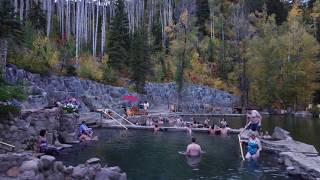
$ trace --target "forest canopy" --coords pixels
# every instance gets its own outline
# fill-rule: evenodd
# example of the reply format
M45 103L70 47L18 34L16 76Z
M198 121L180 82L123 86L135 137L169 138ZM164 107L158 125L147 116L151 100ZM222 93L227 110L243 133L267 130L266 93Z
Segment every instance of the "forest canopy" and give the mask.
M144 86L146 82L167 82L176 81L180 95L187 84L199 84L230 92L241 97L241 106L257 105L264 108L303 108L311 102L319 103L319 77L318 70L320 31L320 0L299 1L279 0L120 0L1 0L0 5L0 29L1 47L8 55L8 62L16 65L21 68L44 75L53 74L76 76L118 86L129 86L139 93L144 93Z

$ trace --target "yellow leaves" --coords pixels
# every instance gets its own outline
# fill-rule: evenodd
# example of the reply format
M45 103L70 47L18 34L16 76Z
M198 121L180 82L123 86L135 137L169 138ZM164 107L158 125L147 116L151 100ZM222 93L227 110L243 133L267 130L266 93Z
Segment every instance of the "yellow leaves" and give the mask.
M231 85L229 85L219 78L218 78L211 72L215 70L217 65L213 63L209 63L205 62L200 58L199 54L195 51L191 53L191 59L190 64L191 62L191 68L186 70L186 80L194 84L198 84L207 86L221 90L223 90L227 91L231 93L237 93L237 88Z
M180 15L180 19L179 19L181 24L184 26L187 26L188 25L189 13L187 9L184 9L183 13Z
M302 16L303 11L302 10L299 6L298 3L294 3L293 7L292 8L289 13L288 18L289 21L291 21L298 18L301 18Z
M254 102L260 105L264 106L276 103L280 100L286 105L291 106L295 103L297 98L299 104L307 104L312 96L312 93L315 89L314 82L315 82L317 66L316 61L316 56L319 51L319 46L314 37L306 31L304 27L300 22L301 13L299 7L295 5L289 16L288 23L281 26L286 28L285 31L281 31L281 28L273 29L273 24L265 23L263 26L263 31L264 33L255 39L251 40L247 49L247 57L249 61L248 66L248 70L250 81L250 85L251 97Z
M314 2L313 7L313 11L312 9L313 13L312 11L311 15L314 19L315 18L320 18L320 0L316 0L316 2Z
M84 55L80 57L80 67L78 71L78 73L80 76L80 77L93 80L100 81L101 81L103 76L103 72L101 68L100 69L100 65L95 59L95 58L90 55Z

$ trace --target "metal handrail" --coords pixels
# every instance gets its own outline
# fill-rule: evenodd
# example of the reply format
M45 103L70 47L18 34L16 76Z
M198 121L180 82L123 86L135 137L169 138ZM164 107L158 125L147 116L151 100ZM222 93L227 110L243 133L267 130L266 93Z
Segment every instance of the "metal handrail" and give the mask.
M128 128L116 119L108 114L107 112L103 111L103 113L107 115L109 117L115 121L119 124L121 125L119 126L121 126L127 130L128 130Z
M0 142L0 149L3 149L7 151L11 151L12 152L14 151L15 147L15 146L4 142ZM4 147L1 147L1 146L4 146ZM6 148L3 148L6 147Z
M103 113L108 113L106 112L110 111L115 114L119 117L127 122L131 125L136 126L136 125L131 122L116 112L114 110L110 109L105 109L105 112Z

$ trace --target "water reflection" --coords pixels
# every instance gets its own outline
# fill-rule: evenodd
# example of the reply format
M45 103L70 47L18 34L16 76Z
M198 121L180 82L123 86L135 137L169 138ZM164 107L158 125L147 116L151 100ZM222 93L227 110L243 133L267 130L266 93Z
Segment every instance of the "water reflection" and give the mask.
M282 170L272 156L267 154L262 156L258 163L252 162L245 162L242 166L239 151L238 139L234 136L209 136L208 134L194 133L198 142L207 152L200 157L187 157L178 152L185 148L186 144L190 143L190 137L184 132L160 132L156 134L144 131L126 131L98 129L95 131L99 137L99 141L81 149L80 145L76 145L66 154L62 154L57 158L68 165L76 165L80 163L84 163L88 158L95 157L100 158L102 164L107 164L110 166L120 166L128 175L129 180L142 179L140 180L159 179L244 179L248 180L265 179L283 179L283 175Z
M301 141L305 143L311 144L315 146L317 150L320 150L320 118L301 118L297 117L297 118L289 116L264 116L262 122L262 131L268 131L272 135L274 127L278 126L290 132L291 136L296 140ZM240 128L244 127L246 122L245 117L226 117L226 121L231 128ZM209 119L211 123L217 124L223 117L207 116L199 116L194 119L199 122L204 122L205 119ZM188 121L190 118L190 116L184 116L182 120Z
M195 157L186 156L186 161L189 166L194 170L199 170L199 165L201 161L201 156Z

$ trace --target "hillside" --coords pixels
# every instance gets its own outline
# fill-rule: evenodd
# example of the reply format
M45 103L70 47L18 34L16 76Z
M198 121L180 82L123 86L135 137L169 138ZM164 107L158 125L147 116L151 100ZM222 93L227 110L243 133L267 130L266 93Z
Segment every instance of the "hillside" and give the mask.
M10 63L26 70L43 76L50 75L74 76L116 86L127 86L127 78L135 82L129 88L140 94L145 93L145 84L175 82L177 86L177 97L181 99L186 84L202 85L225 91L240 97L241 106L256 105L262 108L285 108L303 109L310 103L318 103L318 70L320 30L320 0L305 1L257 0L163 0L159 1L153 0L117 0L113 1L105 0L88 1L54 0L2 0L0 4L0 14L1 64Z

